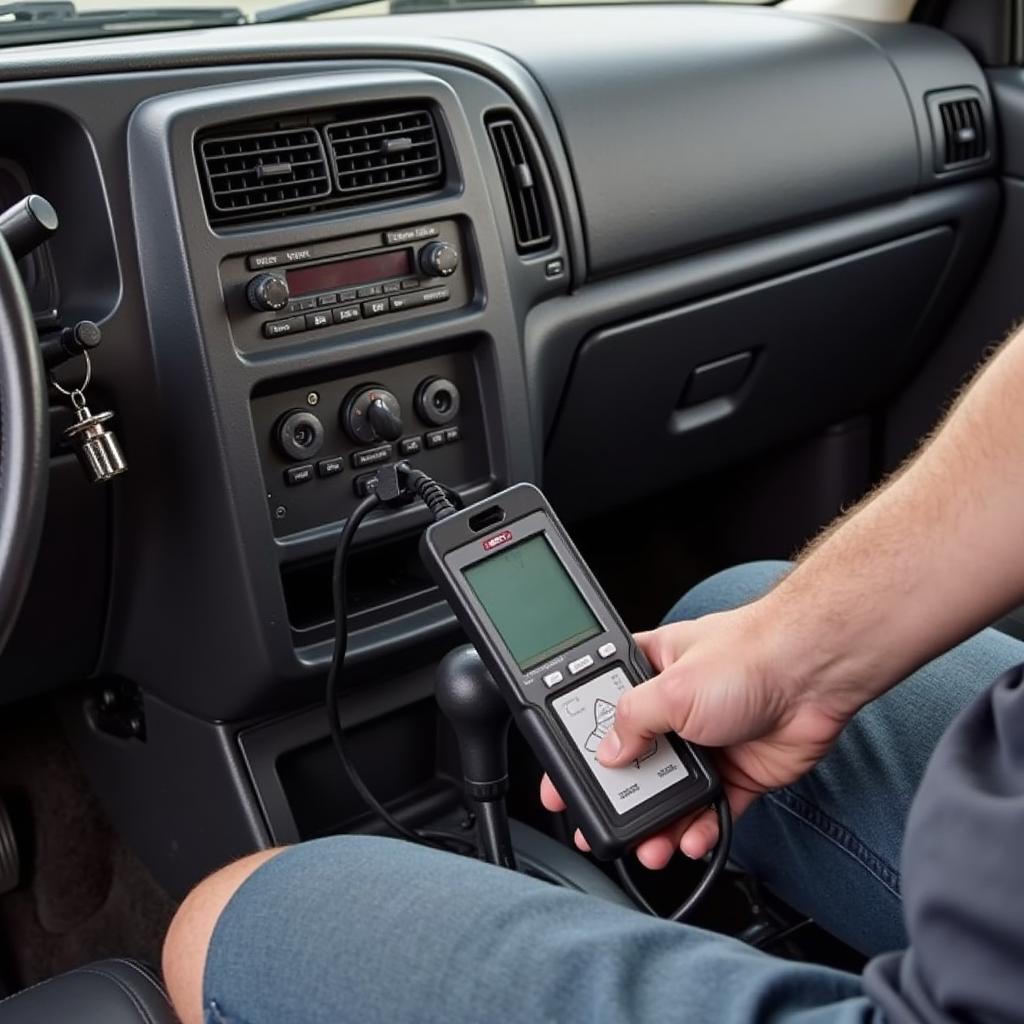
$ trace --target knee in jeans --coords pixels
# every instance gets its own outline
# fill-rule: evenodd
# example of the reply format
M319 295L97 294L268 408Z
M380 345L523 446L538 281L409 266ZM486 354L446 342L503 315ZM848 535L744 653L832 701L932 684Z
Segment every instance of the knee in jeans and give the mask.
M219 917L233 895L256 869L281 851L277 848L258 852L226 866L208 877L189 893L176 912L165 939L162 958L163 975L173 1004L183 1024L200 1024L203 1020L203 977L208 949Z

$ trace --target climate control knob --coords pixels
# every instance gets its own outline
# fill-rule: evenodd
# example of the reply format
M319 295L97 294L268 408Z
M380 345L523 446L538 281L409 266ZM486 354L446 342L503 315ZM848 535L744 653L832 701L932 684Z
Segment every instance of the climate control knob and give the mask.
M341 422L345 431L356 443L369 444L384 441L390 442L398 439L402 433L401 406L393 393L379 386L370 384L356 389L346 398L341 410Z
M419 262L422 272L432 277L449 277L454 273L459 264L459 254L457 249L452 245L446 242L435 242L424 246L419 255Z
M261 274L251 279L246 290L246 296L253 309L261 312L270 311L278 311L284 308L289 300L289 291L287 283L284 278L273 274Z

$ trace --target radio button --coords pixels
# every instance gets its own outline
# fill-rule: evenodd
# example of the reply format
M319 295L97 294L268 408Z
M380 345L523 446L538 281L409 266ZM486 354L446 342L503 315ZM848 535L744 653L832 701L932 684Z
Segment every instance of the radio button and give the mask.
M417 293L415 294L409 294L393 296L390 299L390 311L402 311L417 307L423 304L421 295Z
M260 270L277 267L283 263L283 257L281 253L277 252L269 252L260 254L250 255L247 259L247 265L249 270Z
M333 311L333 323L340 324L358 321L361 317L361 313L358 306L346 306L348 307L336 308Z
M328 293L317 296L316 301L317 305L321 307L337 304L338 300L338 296L337 293Z
M358 288L356 294L356 295L360 299L383 295L383 289L381 285L371 285Z
M441 430L428 432L425 436L426 447L430 449L442 446L446 443L445 431Z
M366 497L377 490L380 482L377 472L373 472L360 475L354 479L353 483L355 494L359 497Z
M284 471L284 478L287 486L295 486L310 482L313 478L313 466L309 464L291 467Z
M401 455L406 456L417 454L422 450L423 444L422 440L419 436L402 439L399 443L399 451Z
M376 448L353 453L351 457L352 464L354 468L360 468L388 461L391 457L393 447L389 444L380 446Z
M550 688L557 685L563 681L564 675L559 671L554 671L543 676L543 681L546 687Z
M373 317L381 315L389 311L389 300L386 298L375 299L362 303L362 311L364 317Z
M346 303L355 301L357 297L357 293L356 289L349 289L338 292L338 301L341 303Z
M568 668L571 675L576 675L590 667L594 664L593 658L588 654L569 663Z
M296 299L289 303L288 308L288 312L292 313L316 309L316 300L313 298Z
M418 278L409 278L401 281L401 290L410 290L418 288L420 286L420 282Z
M318 329L331 325L331 314L326 311L309 314L305 315L305 325L306 329Z
M290 250L276 251L250 255L247 258L247 265L249 270L264 270L311 259L318 255L316 247L305 247Z
M344 468L344 456L340 456L319 460L316 465L317 474L322 478L326 478L343 472Z
M461 438L461 429L457 426L446 428L444 432L445 443L448 444L458 442Z
M306 327L302 316L295 316L284 319L265 322L263 326L263 334L265 338L271 339L303 331Z
M432 289L419 293L422 304L431 304L450 300L450 289L446 287Z
M309 247L297 248L299 249L285 250L280 254L285 263L293 263L305 261L314 258L317 254L316 249Z
M393 230L384 233L384 244L389 245L400 244L432 238L438 236L439 228L435 225L421 225L413 227Z
M401 284L397 281L383 283L383 294L388 295L395 294L401 290Z

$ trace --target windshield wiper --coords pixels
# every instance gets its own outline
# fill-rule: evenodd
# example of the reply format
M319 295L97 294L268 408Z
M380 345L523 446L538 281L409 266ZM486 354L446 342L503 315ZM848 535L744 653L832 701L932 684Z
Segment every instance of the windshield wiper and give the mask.
M235 7L184 7L95 10L78 11L70 0L17 0L0 5L0 45L16 45L84 38L105 34L148 32L187 28L245 24L247 20L241 10Z

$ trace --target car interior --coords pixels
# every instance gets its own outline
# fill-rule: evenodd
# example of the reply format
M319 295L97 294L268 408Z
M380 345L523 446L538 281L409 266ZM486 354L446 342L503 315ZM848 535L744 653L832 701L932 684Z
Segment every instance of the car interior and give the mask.
M1019 0L795 0L773 3L546 3L541 0L260 0L255 5L105 9L67 0L13 0L0 7L0 238L0 361L0 1023L174 1021L157 972L161 942L180 899L209 872L251 851L344 832L389 833L361 785L404 827L467 836L489 819L467 791L461 733L434 696L444 656L467 642L418 549L431 514L422 502L380 502L358 527L344 566L344 665L331 700L357 780L336 753L324 692L338 637L334 555L344 526L399 458L428 475L462 508L522 482L538 484L629 629L651 629L690 586L731 564L792 556L916 450L979 363L1024 314L1024 3ZM666 872L632 871L632 883L572 846L573 823L540 807L538 759L515 728L508 735L507 823L518 870L631 906L635 893L664 914L698 883L704 868L678 856ZM863 958L727 864L690 920L785 956L858 970ZM998 625L1024 637L1024 617Z

